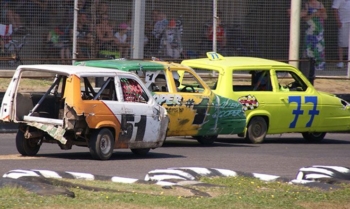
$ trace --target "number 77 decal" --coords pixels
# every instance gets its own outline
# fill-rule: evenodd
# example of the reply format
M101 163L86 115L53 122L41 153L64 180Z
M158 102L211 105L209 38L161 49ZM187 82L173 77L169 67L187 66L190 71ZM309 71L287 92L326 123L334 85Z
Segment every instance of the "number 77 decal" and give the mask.
M297 122L299 117L299 115L303 115L304 114L304 110L301 109L302 104L301 101L301 96L289 96L288 100L290 104L294 102L297 103L297 107L292 112L293 116L294 114L295 116L292 122L290 123L289 128L295 128ZM310 115L310 120L306 123L305 127L311 127L312 123L314 119L315 115L319 115L319 110L317 110L317 105L318 103L317 96L305 96L305 104L307 103L311 103L313 104L313 108L312 109L308 111L308 115Z

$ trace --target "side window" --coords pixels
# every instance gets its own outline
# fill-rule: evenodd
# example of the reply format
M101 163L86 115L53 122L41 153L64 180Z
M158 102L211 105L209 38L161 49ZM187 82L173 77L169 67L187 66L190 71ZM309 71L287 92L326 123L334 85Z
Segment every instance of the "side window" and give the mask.
M144 82L149 91L154 92L169 92L167 84L167 79L162 70L156 71L152 70L150 71L142 71L144 72L137 71L136 73Z
M95 87L95 77L81 77L80 80L81 96L83 100L91 100L95 97L97 93L99 88Z
M102 86L97 93L96 98L100 100L106 100L113 101L117 101L117 94L116 94L114 78L110 77L111 78L107 78L105 82L102 85Z
M114 78L112 77L103 77L105 78L99 77L81 77L81 95L83 100L105 100L116 101L117 99L117 94L116 94ZM101 87L96 87L96 84L95 86L97 80L101 81Z
M294 91L306 91L307 87L307 86L300 77L296 74L292 72L286 71L276 71L276 74L279 86L279 91L287 91L285 92Z
M254 71L252 71L234 70L232 73L232 77L233 91L252 91L254 87L252 83L252 73L250 73Z
M181 75L179 85L178 83L177 91L179 92L198 93L202 92L204 89L204 88L194 75L189 72L181 70L180 71L179 69L178 74Z
M266 70L256 69L258 70L237 70L233 71L232 77L233 79L233 91L273 91L272 87L270 73L268 69Z
M253 91L272 91L271 79L269 70L260 70L258 71L251 71L252 77Z
M120 80L123 93L123 97L125 102L134 102L147 103L149 99L146 93L139 83L135 80L131 78L121 78L121 80Z
M212 90L216 90L219 77L219 75L217 71L209 69L203 68L193 68L192 66L192 68L195 72L199 72L204 70L204 71L210 75L213 75L209 77L207 77L205 83L206 81L206 83Z
M166 78L164 74L162 73L161 73L157 75L156 76L154 80L155 81L151 83L149 87L149 90L153 92L168 92L168 90Z

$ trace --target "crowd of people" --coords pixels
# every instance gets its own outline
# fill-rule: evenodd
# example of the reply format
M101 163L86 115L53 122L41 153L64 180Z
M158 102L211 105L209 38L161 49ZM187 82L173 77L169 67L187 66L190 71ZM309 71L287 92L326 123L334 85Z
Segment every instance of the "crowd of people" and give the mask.
M69 64L72 57L72 47L74 8L74 1L70 0L55 1L39 0L1 0L1 23L12 25L13 33L25 27L31 27L34 25L46 26L47 30L45 41L48 47L57 52L62 64ZM129 58L131 49L132 15L130 11L123 19L118 20L112 19L109 13L111 1L103 0L78 0L78 20L76 36L77 36L77 58L93 58L99 56L98 52L102 50L118 51L120 57ZM149 57L154 56L162 58L171 58L176 59L185 57L182 45L182 19L168 18L165 12L161 10L156 9L152 11L152 21L146 23L144 41L144 54ZM307 26L304 38L304 49L303 57L313 59L315 63L315 70L324 70L326 65L325 56L325 52L324 23L330 15L322 2L318 0L306 0L302 7L301 18ZM332 8L338 29L338 52L339 62L335 65L339 68L344 68L344 56L349 43L350 7L350 0L333 0ZM218 12L216 34L217 46L218 52L224 52L228 42L226 28L222 22L221 13ZM210 23L203 34L204 41L208 46L212 45L214 35L212 23ZM57 25L47 24L49 19L57 13L57 4L64 13ZM4 38L0 43L2 50L4 45Z
M324 70L326 65L325 58L324 20L325 22L328 17L327 11L322 2L315 0L308 0L303 6L301 13L301 17L305 22L307 26L305 33L305 37L304 41L305 45L305 48L303 56L312 59L314 63L315 70ZM337 23L338 31L338 53L339 61L335 66L339 68L344 68L344 48L347 48L349 45L349 36L350 14L350 0L333 0L332 7L333 12Z

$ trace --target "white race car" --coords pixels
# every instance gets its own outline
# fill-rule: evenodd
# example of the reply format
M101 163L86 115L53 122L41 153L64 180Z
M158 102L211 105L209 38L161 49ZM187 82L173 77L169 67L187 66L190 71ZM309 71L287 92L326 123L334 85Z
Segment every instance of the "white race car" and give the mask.
M19 123L19 128L16 138L16 146L19 153L26 156L33 156L37 154L43 142L56 143L63 149L71 149L73 145L89 147L92 158L106 160L110 158L114 149L123 148L129 148L134 154L146 154L151 149L162 146L165 139L169 120L166 109L157 103L143 83L135 74L116 70L80 66L58 65L22 65L17 68L5 94L2 103L0 113L0 121ZM95 87L95 81L103 79L102 87ZM40 74L40 78L33 76L35 72Z

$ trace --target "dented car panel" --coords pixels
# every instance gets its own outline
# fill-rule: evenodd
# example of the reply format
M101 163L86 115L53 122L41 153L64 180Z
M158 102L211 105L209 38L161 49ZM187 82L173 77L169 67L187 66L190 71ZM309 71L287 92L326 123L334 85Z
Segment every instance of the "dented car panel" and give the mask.
M117 69L135 73L143 80L147 88L153 92L153 96L156 102L166 108L170 119L167 136L182 136L186 135L193 136L214 136L220 134L237 134L243 132L245 125L245 116L241 105L238 101L222 97L212 92L210 88L203 81L193 70L188 67L174 63L158 61L122 60L92 60L90 61L76 62L76 65L107 68L112 69Z
M1 108L0 117L1 121L19 123L20 127L16 139L19 152L24 155L32 155L37 152L36 148L44 142L57 142L62 149L70 149L72 145L85 146L89 147L92 154L95 158L104 160L109 158L114 148L129 148L136 153L145 152L145 149L160 147L164 142L169 121L166 109L157 103L139 78L135 74L119 71L97 68L90 68L78 66L54 65L30 65L21 66L17 69L5 94ZM42 91L28 90L26 86L24 89L21 83L25 83L25 74L29 74L34 71L38 71L52 75L52 83L48 82ZM106 79L102 86L94 86L96 78ZM26 144L32 140L36 141L32 144Z

